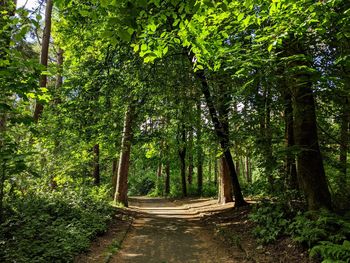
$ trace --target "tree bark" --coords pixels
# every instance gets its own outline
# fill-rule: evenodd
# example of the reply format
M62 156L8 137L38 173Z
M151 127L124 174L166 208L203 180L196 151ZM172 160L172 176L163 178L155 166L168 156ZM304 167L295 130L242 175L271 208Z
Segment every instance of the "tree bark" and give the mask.
M130 161L131 143L133 136L132 126L134 117L134 106L130 104L127 108L125 115L124 125L121 146L121 150L119 162L117 181L115 194L114 201L122 204L127 207L128 205L128 199L127 195L128 187L128 176Z
M48 57L50 40L51 30L51 20L53 4L53 0L47 0L46 2L45 17L45 25L43 33L42 43L41 54L40 63L46 68L47 68L48 62ZM36 104L33 118L35 122L38 122L39 118L40 118L43 111L44 106L43 105L40 101L37 101ZM45 75L41 75L40 77L39 84L41 88L44 87L46 88L47 84L47 76Z
M93 148L93 174L92 174L94 181L93 180L94 185L99 185L100 183L100 165L99 161L100 155L100 151L99 144L95 144Z
M232 191L232 185L230 180L229 169L229 168L225 159L225 157L221 157L220 162L220 178L219 203L221 204L225 204L229 202L233 202Z
M312 88L312 76L302 68L311 66L304 60L299 61L294 61L291 65L293 67L292 83L291 88L294 124L294 139L299 151L297 155L297 173L303 190L305 194L309 210L317 210L322 208L331 209L331 196L328 187L318 140L316 115L314 98ZM302 51L291 54L293 55L304 54ZM295 46L292 50L298 50L299 47Z
M206 78L204 72L200 70L196 72L196 75L201 82L201 88L205 98L207 105L209 109L210 115L213 122L215 131L218 138L226 160L228 166L231 179L233 187L233 190L235 198L235 206L239 207L242 206L247 205L243 197L233 161L229 146L229 139L228 135L225 131L223 126L218 117L218 115L215 107L213 101Z

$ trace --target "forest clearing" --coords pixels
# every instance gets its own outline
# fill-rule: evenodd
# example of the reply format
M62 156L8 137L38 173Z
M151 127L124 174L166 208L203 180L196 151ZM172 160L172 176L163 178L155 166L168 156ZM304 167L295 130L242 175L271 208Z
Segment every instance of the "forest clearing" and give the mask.
M350 2L346 0L222 0L0 0L0 262L218 262L350 262L350 184L349 167L350 97Z

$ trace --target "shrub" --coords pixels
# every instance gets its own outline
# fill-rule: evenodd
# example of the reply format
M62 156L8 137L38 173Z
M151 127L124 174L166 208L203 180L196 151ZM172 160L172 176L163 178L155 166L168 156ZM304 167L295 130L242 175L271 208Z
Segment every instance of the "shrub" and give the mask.
M101 201L102 193L95 190L88 192L87 190L79 193L67 190L63 192L31 193L6 203L6 217L4 221L0 226L0 262L70 262L76 254L88 247L92 238L106 229L108 220L110 219L113 211L106 201ZM108 200L106 191L106 196L105 200Z
M257 225L253 231L254 236L258 237L258 241L265 244L275 241L279 237L284 234L287 226L290 222L286 217L286 213L281 205L268 203L264 201L263 203L255 207L249 217L252 221L256 223Z

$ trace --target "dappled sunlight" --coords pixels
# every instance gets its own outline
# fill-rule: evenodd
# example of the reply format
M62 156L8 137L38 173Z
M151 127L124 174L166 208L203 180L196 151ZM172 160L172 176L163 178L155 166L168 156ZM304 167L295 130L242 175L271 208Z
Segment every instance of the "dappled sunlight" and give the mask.
M126 239L120 252L115 256L111 262L130 262L134 263L157 262L241 262L232 260L232 255L228 254L220 242L217 242L202 221L203 217L212 215L214 212L225 211L233 208L233 203L229 205L219 205L215 199L188 199L173 201L164 198L147 198L143 197L137 198L134 197L129 200L130 203L129 210L135 213L136 217L133 223L132 228Z
M130 210L138 213L142 213L146 216L155 217L170 218L193 219L199 218L210 215L214 213L219 213L233 208L234 204L233 202L225 204L219 204L216 199L208 198L199 198L191 199L177 200L173 202L167 202L163 203L161 202L167 199L158 198L154 198L144 197L137 198L133 197L134 198L130 198L130 204L129 208Z

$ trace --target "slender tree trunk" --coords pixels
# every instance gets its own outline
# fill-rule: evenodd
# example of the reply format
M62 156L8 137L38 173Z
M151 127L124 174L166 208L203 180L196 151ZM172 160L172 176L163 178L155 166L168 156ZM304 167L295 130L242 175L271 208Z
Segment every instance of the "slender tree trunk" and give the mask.
M132 127L134 116L134 106L130 104L127 108L125 115L123 134L121 145L121 150L119 162L117 181L115 194L114 201L123 204L124 206L128 206L128 199L127 195L128 187L128 176L130 161L131 146L131 142L133 137Z
M167 160L165 168L165 195L169 195L170 193L170 162L171 161Z
M180 168L182 187L182 193L185 198L187 195L186 176L186 133L184 125L182 125L181 134L181 139L179 147L179 152L178 150L180 162Z
M342 107L341 119L340 138L340 153L339 157L340 165L340 171L339 184L341 191L345 191L347 184L347 157L349 140L349 136L350 114L350 110L349 97L345 97L344 100Z
M285 102L285 114L284 112L285 120L285 133L287 152L285 164L286 176L286 184L289 189L298 189L298 183L296 166L294 153L291 152L292 147L295 146L293 124L294 126L293 115L292 98L291 94L287 91L284 96Z
M214 185L217 186L218 178L218 161L215 156L214 161Z
M212 157L213 156L209 155L208 164L208 181L210 185L212 182Z
M100 165L99 161L100 155L100 149L99 144L95 144L93 148L93 174L92 174L94 181L93 180L94 185L99 185L100 183Z
M161 191L161 185L162 169L162 163L160 160L158 165L157 172L157 178L156 176L157 180L156 178L157 182L156 182L157 184L157 195L162 195L163 193Z
M229 202L233 202L232 191L232 186L229 173L229 169L227 163L225 159L225 157L221 157L220 162L220 178L219 203L224 204Z
M48 62L49 47L51 31L51 18L52 14L53 0L47 0L46 2L45 17L45 24L42 41L41 55L40 62L45 68L47 68ZM44 106L42 105L40 101L37 101L36 104L33 118L36 123L39 119L43 111ZM45 87L46 89L47 83L47 76L45 75L41 75L39 83L40 87Z
M194 130L190 129L189 134L189 143L188 162L188 184L191 185L193 180L193 167L194 169L193 160L193 131Z
M196 131L197 135L197 142L196 140L197 148L197 193L200 197L202 195L203 183L203 152L201 142L202 133L201 120L201 109L200 100L199 100L196 105L197 111Z
M204 71L197 71L196 74L198 78L201 82L201 88L205 98L214 126L216 134L218 138L226 160L227 164L229 168L231 180L232 182L235 199L235 206L239 207L247 204L244 199L242 194L241 189L235 169L235 167L230 150L229 146L229 139L228 134L226 134L222 124L219 119L216 109L214 105L212 97L210 93L209 87L205 76Z
M250 163L249 156L246 156L245 159L245 165L246 177L247 183L251 184L252 182L252 178L251 174Z

